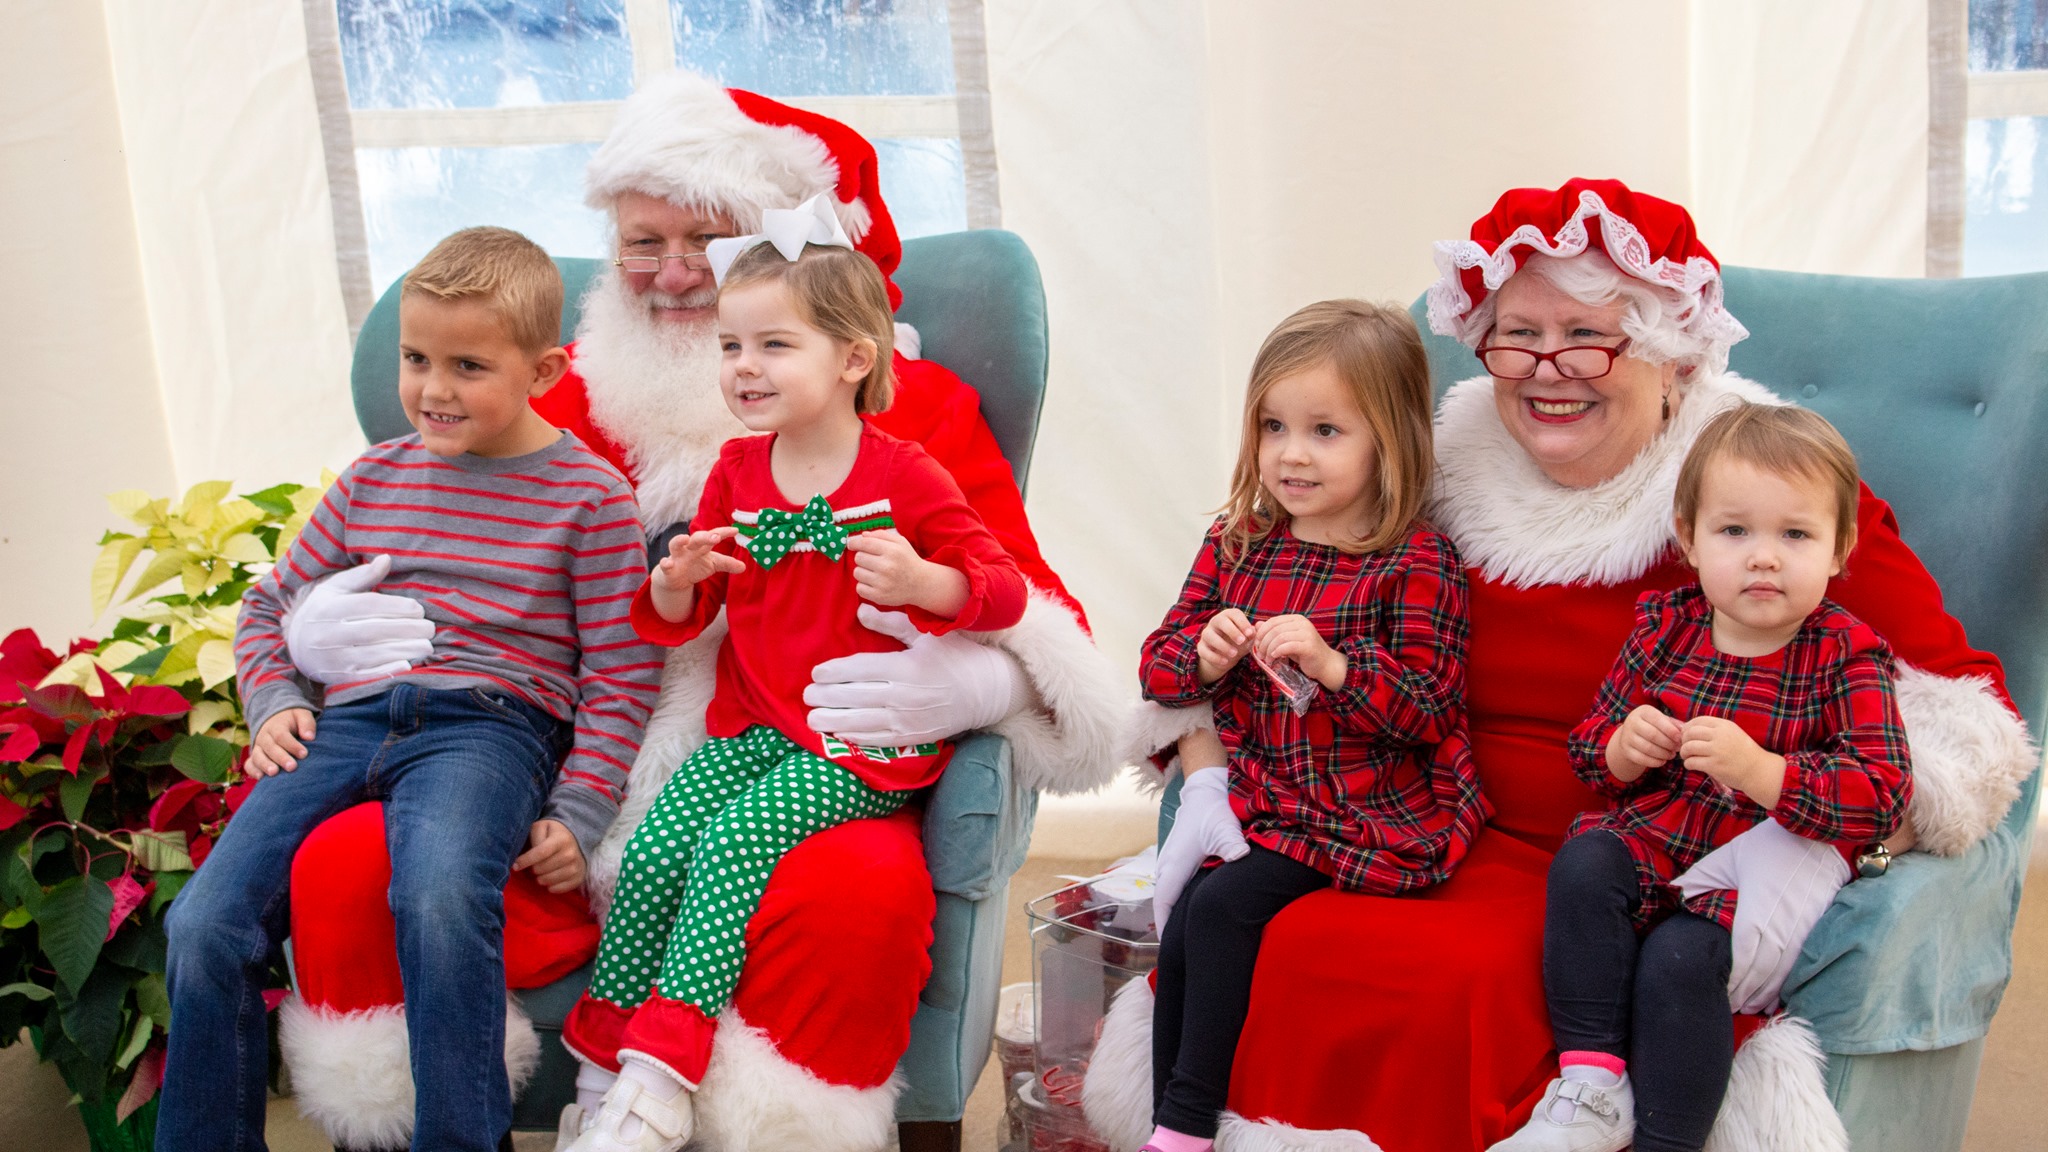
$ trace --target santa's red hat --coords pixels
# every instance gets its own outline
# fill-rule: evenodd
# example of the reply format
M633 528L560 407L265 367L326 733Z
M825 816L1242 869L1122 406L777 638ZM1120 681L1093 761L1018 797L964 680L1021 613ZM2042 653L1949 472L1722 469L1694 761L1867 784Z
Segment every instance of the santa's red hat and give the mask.
M892 308L902 299L891 277L901 258L901 243L880 192L876 152L867 140L843 123L738 89L726 89L706 77L680 69L651 80L624 103L609 136L593 156L586 171L586 201L592 208L609 212L621 192L638 191L681 205L714 209L727 215L742 234L758 231L763 209L791 209L820 192L831 192L837 214L856 248L874 261L887 279Z
M1680 329L1711 344L1732 344L1749 334L1722 305L1723 286L1718 261L1697 237L1691 216L1681 205L1633 191L1619 181L1578 178L1554 190L1535 188L1512 189L1501 196L1491 211L1474 222L1468 240L1437 242L1434 254L1441 276L1427 294L1431 330L1471 342L1483 334L1468 331L1471 312L1515 273L1530 253L1569 258L1592 248L1599 249L1626 274L1677 294L1684 305L1673 319Z

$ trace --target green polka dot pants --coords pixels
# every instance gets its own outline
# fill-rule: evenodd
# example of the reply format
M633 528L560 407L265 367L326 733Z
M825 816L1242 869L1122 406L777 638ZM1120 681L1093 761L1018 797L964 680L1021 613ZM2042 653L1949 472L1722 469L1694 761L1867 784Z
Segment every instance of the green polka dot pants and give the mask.
M688 1003L715 1017L729 1004L745 955L745 930L777 862L807 836L854 819L885 816L903 805L910 792L874 790L845 768L815 755L771 727L754 726L737 737L709 740L674 773L625 849L617 892L604 926L589 995L623 1007L638 1007L652 993Z

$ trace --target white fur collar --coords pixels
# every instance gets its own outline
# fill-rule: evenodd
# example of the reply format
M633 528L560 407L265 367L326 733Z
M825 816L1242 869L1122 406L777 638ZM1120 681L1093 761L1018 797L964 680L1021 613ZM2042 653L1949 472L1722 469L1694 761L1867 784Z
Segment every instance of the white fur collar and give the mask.
M1784 401L1760 385L1729 373L1691 383L1676 418L1616 478L1587 489L1567 488L1548 478L1509 434L1499 419L1490 378L1478 377L1453 385L1440 405L1435 430L1437 469L1430 501L1430 519L1454 541L1467 564L1479 567L1487 579L1522 587L1570 583L1614 584L1640 576L1656 564L1673 544L1672 497L1682 461L1707 421L1738 401L1781 405Z

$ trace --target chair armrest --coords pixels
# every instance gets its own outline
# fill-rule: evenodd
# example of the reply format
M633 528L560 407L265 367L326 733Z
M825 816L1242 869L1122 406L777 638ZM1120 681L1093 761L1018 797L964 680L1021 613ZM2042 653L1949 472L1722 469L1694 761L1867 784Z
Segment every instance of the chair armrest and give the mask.
M952 894L969 901L980 901L999 888L1021 867L1029 842L1037 804L1037 794L1018 785L1012 768L1012 751L1004 738L988 733L974 733L960 740L942 776L927 797L923 828L925 853L935 891Z
M1914 851L1896 858L1884 877L1856 880L1844 887L1810 934L1786 983L1787 1010L1811 1021L1826 1052L1849 1055L1945 1049L1984 1036L2011 974L2011 938L2025 872L2027 851L2024 814L2018 822L2008 819L1965 855L1944 858Z

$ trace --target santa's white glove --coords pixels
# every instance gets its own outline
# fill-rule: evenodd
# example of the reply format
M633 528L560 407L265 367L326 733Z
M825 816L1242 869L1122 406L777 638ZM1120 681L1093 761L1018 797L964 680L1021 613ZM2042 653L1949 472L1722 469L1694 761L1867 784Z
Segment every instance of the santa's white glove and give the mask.
M315 682L329 684L398 674L431 654L435 625L424 617L424 605L413 599L370 591L389 573L390 556L383 555L322 580L303 593L281 622L290 659L302 674Z
M906 644L904 650L860 654L823 661L813 669L813 681L804 691L809 727L852 744L873 747L902 747L947 739L967 731L986 728L1031 705L1024 676L1010 654L955 634L933 635L919 631L905 613L862 604L856 611L862 625Z
M1730 1004L1738 1013L1766 1013L1778 1006L1781 989L1810 932L1850 876L1850 868L1834 846L1795 835L1770 818L1707 855L1673 881L1686 898L1725 888L1739 893L1732 930L1733 961L1729 983Z
M1163 935L1171 911L1197 869L1211 856L1228 861L1243 857L1250 851L1239 821L1229 803L1227 768L1213 767L1196 770L1185 777L1174 822L1157 856L1153 906L1155 931Z

